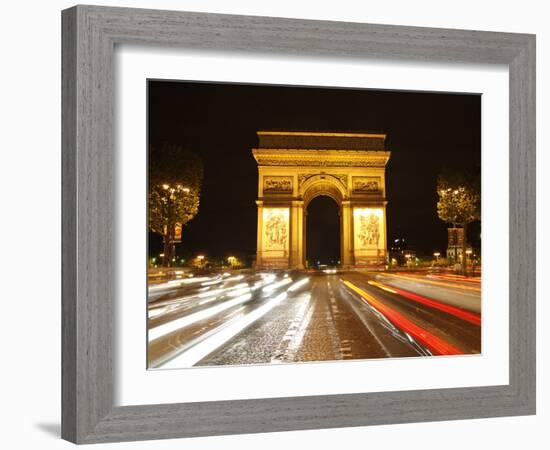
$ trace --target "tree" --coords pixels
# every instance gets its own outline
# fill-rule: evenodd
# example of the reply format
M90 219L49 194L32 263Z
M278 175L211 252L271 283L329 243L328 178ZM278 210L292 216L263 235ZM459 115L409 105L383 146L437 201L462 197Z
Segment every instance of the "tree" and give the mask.
M198 213L201 185L203 177L203 166L201 160L193 153L176 144L164 144L159 147L150 146L149 151L148 219L148 225L150 230L163 236L164 246L163 266L169 267L174 256L174 244L177 228L185 226Z
M460 225L463 229L462 252L462 272L466 275L466 265L467 227L469 223L480 220L481 216L481 208L480 179L479 174L474 176L467 176L460 174L443 174L438 177L437 188L438 199L437 206L438 217L445 222L450 223L454 226Z

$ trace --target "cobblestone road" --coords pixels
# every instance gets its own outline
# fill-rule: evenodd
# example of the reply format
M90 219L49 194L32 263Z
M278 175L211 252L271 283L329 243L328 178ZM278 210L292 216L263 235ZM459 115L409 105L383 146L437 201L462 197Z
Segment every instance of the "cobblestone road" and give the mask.
M478 316L464 318L436 302L422 304L402 290L398 293L376 281L380 275L355 272L332 274L315 274L299 272L272 274L252 273L235 276L223 276L187 279L173 285L156 285L150 294L149 311L149 367L176 368L194 366L269 364L417 356L421 355L480 352L480 326L472 323ZM400 287L408 280L399 278ZM447 296L451 287L445 287ZM473 294L468 291L470 301Z

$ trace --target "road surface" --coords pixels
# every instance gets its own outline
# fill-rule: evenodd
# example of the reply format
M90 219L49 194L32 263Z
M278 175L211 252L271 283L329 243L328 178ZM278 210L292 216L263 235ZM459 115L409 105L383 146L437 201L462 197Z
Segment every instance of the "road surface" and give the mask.
M190 276L184 272L169 280L160 280L150 283L148 307L148 364L150 368L179 368L195 366L262 364L278 364L313 361L408 357L438 355L475 354L481 352L480 280L449 276L407 273L356 271L346 271L333 274L288 271L275 273L246 272Z

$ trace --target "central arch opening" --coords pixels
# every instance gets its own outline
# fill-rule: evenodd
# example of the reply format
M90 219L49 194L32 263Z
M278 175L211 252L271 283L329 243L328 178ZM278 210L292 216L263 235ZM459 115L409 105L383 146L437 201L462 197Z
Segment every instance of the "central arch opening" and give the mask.
M316 197L310 201L307 207L306 228L306 259L309 267L314 267L320 265L327 265L334 266L340 263L340 222L339 207L336 201L328 196L322 195Z

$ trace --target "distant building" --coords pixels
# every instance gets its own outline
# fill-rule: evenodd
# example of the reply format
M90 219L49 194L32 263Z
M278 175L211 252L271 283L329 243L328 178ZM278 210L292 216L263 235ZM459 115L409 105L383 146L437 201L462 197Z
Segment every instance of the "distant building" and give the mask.
M407 247L406 239L402 237L398 238L390 240L390 261L393 264L403 265L407 264L408 260L416 256L416 252Z
M464 238L464 228L454 228L448 228L448 244L446 254L448 260L455 261L459 261L462 256L462 250ZM472 251L472 248L466 244L466 251Z

